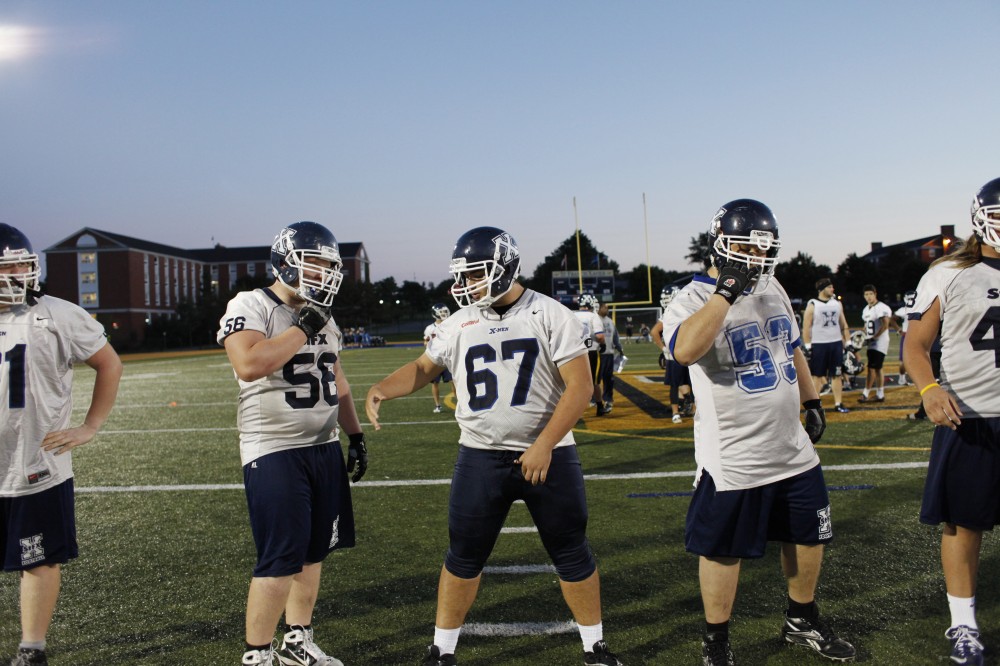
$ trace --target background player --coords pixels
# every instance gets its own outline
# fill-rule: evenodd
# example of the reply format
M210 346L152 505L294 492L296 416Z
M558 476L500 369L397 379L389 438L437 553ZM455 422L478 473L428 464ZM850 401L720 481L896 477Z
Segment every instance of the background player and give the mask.
M799 332L787 294L772 277L780 246L777 224L769 208L757 200L741 199L725 204L712 219L709 235L713 250L708 276L696 276L671 303L664 318L663 335L676 361L690 366L693 387L700 404L695 417L696 489L687 514L685 541L687 550L699 555L699 577L706 619L702 662L707 666L729 666L735 662L729 643L729 622L737 589L742 558L762 558L767 541L781 541L781 566L787 580L788 604L781 633L786 642L805 646L830 659L845 661L855 658L855 647L838 637L821 618L814 598L824 547L833 537L827 489L814 445L825 429L825 418L800 345ZM806 430L799 421L800 403L806 408Z
M354 546L354 519L347 473L358 466L352 480L359 481L367 467L367 451L348 382L341 367L342 335L330 316L330 306L342 280L341 261L336 240L328 228L313 222L296 222L279 231L271 248L271 267L276 280L270 287L237 294L230 302L220 324L218 339L224 346L240 385L239 419L241 459L250 520L258 557L251 581L246 610L246 649L241 663L248 666L271 665L274 657L288 666L342 666L342 662L326 654L313 640L312 616L319 589L323 560L332 550ZM346 470L338 435L338 423L349 435L350 462ZM276 655L271 644L282 611L285 616L285 633Z
M72 450L92 440L106 420L114 404L122 371L121 361L105 337L103 327L80 306L38 292L40 271L38 258L26 236L16 228L0 222L0 356L6 376L0 383L0 547L4 570L20 572L21 642L13 666L47 666L46 638L60 591L62 565L78 555L75 520ZM82 424L71 428L73 364L82 361L97 372L89 407Z
M1000 328L1000 177L984 185L973 200L972 213L973 235L956 251L934 262L919 282L905 344L904 359L911 376L920 393L927 417L936 424L920 516L921 523L942 524L941 557L951 621L946 637L952 642L951 661L976 666L985 663L974 609L983 533L1000 523L1000 339L997 335ZM940 386L935 378L929 354L939 334L941 343Z
M813 382L818 393L826 380L830 382L835 402L835 410L841 414L849 411L843 404L843 383L842 379L844 351L849 342L850 333L841 302L835 297L835 290L831 278L823 278L816 282L817 298L809 300L803 316L802 337L809 362Z
M426 327L423 334L425 347L429 345L431 340L436 337L438 328L450 315L450 309L444 304L438 303L432 306L432 312L435 318L434 322ZM441 382L448 383L451 387L451 394L454 399L455 395L455 389L452 383L452 376L450 371L446 368L438 376L431 380L431 389L435 405L433 413L442 413L442 405L440 397L439 386Z
M478 227L462 235L454 248L450 270L456 281L451 291L461 309L446 321L423 355L374 385L367 394L366 411L377 430L381 402L417 391L444 367L452 369L458 390L457 419L462 432L449 501L449 548L440 574L434 640L423 663L427 666L452 666L458 663L454 654L463 622L477 595L482 572L514 500L523 499L557 571L563 596L578 624L583 644L585 664L620 665L602 638L599 573L585 533L588 516L582 473L571 430L586 408L592 392L592 381L581 328L572 312L554 300L524 287L515 281L520 271L519 250L511 235L495 227Z
M900 320L899 326L900 330L899 359L900 363L898 381L898 386L904 386L913 382L908 382L905 367L903 356L903 352L905 344L905 338L908 328L909 313L912 312L916 297L916 290L910 290L904 293L903 300L903 305L894 312L894 316Z
M663 326L663 320L670 303L680 290L678 287L668 287L663 288L661 292L660 303L663 313L660 319L654 324L650 334L653 341L660 349L665 362L664 384L670 387L669 396L673 423L678 424L682 422L684 416L691 416L693 405L693 394L691 390L691 385L690 373L687 367L676 362L673 358L662 336Z
M884 402L884 379L883 366L889 343L889 324L892 312L888 305L878 300L877 291L874 285L869 284L863 287L863 293L867 304L862 313L867 347L868 371L865 387L858 401L864 403L871 401L878 402ZM870 399L869 395L873 387L876 392L875 398Z
M603 398L599 383L601 355L605 353L607 347L604 332L604 325L601 317L597 314L598 304L597 298L591 294L584 294L579 297L579 309L574 314L583 327L583 340L587 349L591 370L591 375L594 386L592 399L597 408L596 415L601 417L606 413L603 402Z
M623 350L615 324L609 315L609 306L602 303L597 311L602 321L605 347L599 358L599 369L601 389L605 415L610 413L613 407L613 398L615 363L615 352L622 354Z

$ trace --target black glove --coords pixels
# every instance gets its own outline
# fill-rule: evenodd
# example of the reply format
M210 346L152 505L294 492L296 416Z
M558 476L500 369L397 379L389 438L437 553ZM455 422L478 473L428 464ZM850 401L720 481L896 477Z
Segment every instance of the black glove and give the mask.
M803 352L806 360L811 360L812 348L811 344L803 344Z
M824 410L819 399L813 399L803 403L805 410L805 429L810 440L815 445L821 438L826 426L826 420Z
M760 268L756 266L749 266L743 262L730 260L720 269L715 293L721 295L731 306L741 296L748 286L758 278L760 273Z
M329 309L312 304L307 304L300 309L298 315L298 319L295 324L299 328L306 334L307 338L312 338L324 327L331 317L331 313Z
M350 442L347 469L348 473L354 471L357 464L357 469L351 478L351 482L358 482L364 475L368 466L368 455L364 435L363 433L348 434L348 437Z
M606 343L599 343L599 353L601 354L605 354L607 348Z

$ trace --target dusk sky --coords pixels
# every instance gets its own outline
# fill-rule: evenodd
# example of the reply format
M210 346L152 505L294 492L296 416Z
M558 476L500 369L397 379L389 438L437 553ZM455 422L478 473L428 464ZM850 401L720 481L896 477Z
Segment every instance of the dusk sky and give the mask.
M526 274L574 230L574 196L581 229L625 271L646 260L642 194L647 198L650 261L666 269L690 270L684 257L691 237L706 229L718 205L747 196L767 203L777 215L785 260L801 251L834 268L850 253L933 234L952 223L961 237L970 234L969 203L980 185L1000 175L1000 51L996 42L1000 5L996 0L950 2L910 0L632 2L516 0L312 2L3 1L0 10L0 220L27 232L38 253L86 225L183 248L266 245L284 224L306 219L324 223L343 242L362 241L371 255L373 279L445 280L453 242L471 226L498 225L517 238Z

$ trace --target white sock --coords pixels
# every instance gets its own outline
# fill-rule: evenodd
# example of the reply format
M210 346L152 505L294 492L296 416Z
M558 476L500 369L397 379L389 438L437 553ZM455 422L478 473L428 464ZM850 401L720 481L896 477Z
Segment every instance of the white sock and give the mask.
M45 651L46 647L46 640L44 639L40 641L20 641L19 645L19 649L32 649Z
M455 652L461 629L461 627L454 629L441 629L435 625L434 640L434 644L439 648L442 655L449 654L454 654Z
M870 389L866 387L862 392L862 394L866 399L869 395Z
M884 398L884 389L878 389L876 393L876 396L879 398Z
M948 602L951 614L951 627L955 627L964 625L974 629L979 629L975 617L975 596L968 598L957 597L947 594Z
M578 628L582 639L584 652L592 652L594 644L603 639L603 623L599 623L591 626L586 626L578 624Z

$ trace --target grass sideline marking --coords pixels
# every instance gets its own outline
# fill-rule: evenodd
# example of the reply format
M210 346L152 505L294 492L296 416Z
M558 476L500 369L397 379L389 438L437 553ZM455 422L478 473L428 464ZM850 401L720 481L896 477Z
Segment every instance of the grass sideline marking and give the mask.
M174 485L99 486L79 487L74 490L78 493L109 493L132 492L177 491L242 490L243 484L178 484ZM694 477L695 471L682 471L678 472L658 472L619 474L596 474L584 475L584 479L588 481L646 479ZM824 472L839 471L908 470L929 467L927 462L906 462L865 465L832 465L823 468ZM351 485L356 488L373 487L392 487L450 485L452 479L401 479L403 480L361 481Z
M557 573L553 564L541 564L539 565L519 565L497 566L485 566L482 572L486 574L507 575L523 575L545 573Z
M574 633L578 631L576 623L572 621L564 622L530 622L508 623L468 623L462 626L462 634L466 635L490 637L509 637L527 635L548 635L570 633Z

